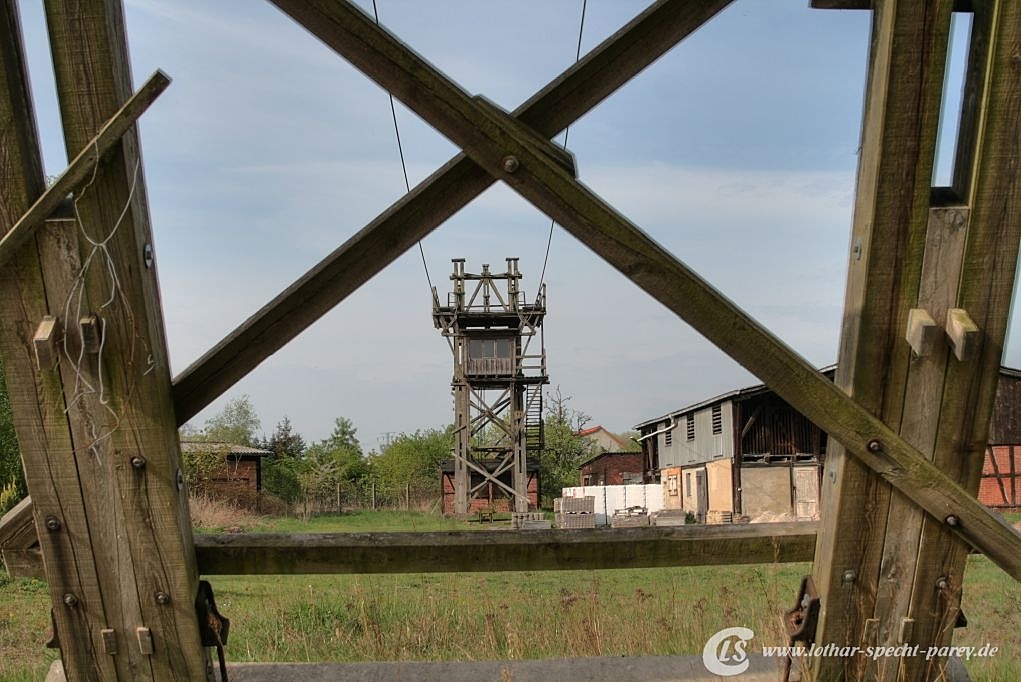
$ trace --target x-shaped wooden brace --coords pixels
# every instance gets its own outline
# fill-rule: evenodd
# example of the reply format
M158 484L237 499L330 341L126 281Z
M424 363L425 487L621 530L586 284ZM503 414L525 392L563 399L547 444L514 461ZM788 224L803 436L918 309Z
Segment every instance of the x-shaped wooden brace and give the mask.
M503 181L759 378L902 493L984 553L1016 579L1021 579L1021 537L903 439L823 376L794 351L575 179L563 161L562 154L546 137L547 129L539 129L468 93L372 21L370 17L345 0L272 0L276 5L449 138L492 177Z

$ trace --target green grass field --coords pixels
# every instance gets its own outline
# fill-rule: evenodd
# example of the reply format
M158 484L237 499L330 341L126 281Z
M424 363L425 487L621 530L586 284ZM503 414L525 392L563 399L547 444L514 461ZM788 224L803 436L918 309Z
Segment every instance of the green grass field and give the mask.
M578 656L698 654L709 636L725 626L745 625L757 630L756 644L781 644L779 614L791 604L808 564L732 567L543 572L345 576L215 576L212 580L221 611L232 620L227 655L232 661L479 660ZM963 603L970 625L955 634L955 644L980 646L988 642L1000 647L1002 655L968 664L974 680L1021 680L1021 586L983 557L970 558ZM0 680L40 680L55 654L41 646L49 634L48 595L43 582L9 578L0 572ZM308 524L292 519L263 521L258 530L300 532L387 530L439 530L492 525L457 522L430 515L378 512L312 519Z

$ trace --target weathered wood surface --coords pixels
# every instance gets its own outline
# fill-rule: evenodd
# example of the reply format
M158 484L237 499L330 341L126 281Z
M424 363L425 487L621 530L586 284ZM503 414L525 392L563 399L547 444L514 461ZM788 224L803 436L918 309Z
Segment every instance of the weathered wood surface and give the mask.
M38 542L35 533L31 499L26 497L5 513L0 519L0 548L9 548L22 549L30 547Z
M801 562L813 560L816 526L813 522L724 525L692 525L687 527L553 530L303 534L239 534L197 535L195 540L200 572L205 575L222 574L408 573L435 572L562 570Z
M933 462L961 483L967 492L977 495L999 377L1021 237L1021 8L1021 3L1003 1L976 3L972 44L977 46L972 58L986 67L968 67L981 82L970 86L980 97L974 133L965 138L975 140L972 152L958 157L973 167L954 174L963 179L960 191L971 210L955 306L967 311L980 330L979 345L971 362L949 361ZM929 518L924 519L915 565L909 615L916 620L913 633L915 640L949 645L960 604L968 548ZM932 677L936 671L917 660L905 661L905 679Z
M22 246L69 195L78 190L87 181L102 158L135 123L141 115L170 84L170 79L161 71L157 71L114 115L82 149L64 172L53 182L24 215L0 240L0 268L5 265L18 248Z
M32 339L39 320L64 305L60 297L68 295L52 281L43 282L44 255L58 239L75 241L76 235L59 234L46 227L36 237L34 246L28 245L0 270L0 347L15 426L28 485L37 509L37 534L46 559L55 633L63 642L61 654L71 680L116 679L115 661L101 654L91 633L105 622L101 592L78 474L71 454L74 450L60 377L54 372L37 372ZM44 181L16 3L0 4L0 219L0 233L6 233L44 190ZM50 532L43 523L51 513L61 526ZM72 595L79 607L64 605L65 595Z
M180 456L171 399L169 369L155 269L146 266L145 251L151 240L137 134L128 130L75 198L75 220L54 231L40 249L50 314L60 317L66 346L56 371L45 373L64 386L73 446L51 454L67 463L77 478L55 480L55 488L76 490L84 502L78 510L55 505L38 496L31 476L29 482L38 518L56 517L64 528L81 528L71 543L76 556L91 554L98 590L76 598L71 607L57 598L54 608L82 613L85 623L58 635L63 647L89 642L89 661L64 666L70 679L137 680L198 680L206 677L205 654L200 642L194 606L197 578L186 499L178 484ZM77 155L132 94L121 3L117 0L83 3L55 0L45 5L65 140L69 155ZM81 356L79 318L95 314L103 337L101 354ZM140 650L131 636L139 626L152 629L156 649L150 656ZM103 652L103 631L113 630L119 646L116 657ZM63 580L59 563L51 566L51 553L42 545L48 577ZM138 454L147 464L139 470L129 463Z
M953 529L1014 577L1021 579L1021 537L1001 518L995 516L888 426L816 371L810 364L566 172L553 159L543 146L534 146L535 135L519 131L521 124L507 114L499 117L378 26L358 8L346 2L324 3L275 0L276 4L446 135L492 175L501 179L646 291L774 389L781 397L839 441L860 460L937 519L952 516L960 522ZM509 155L519 162L510 172L504 161ZM905 316L897 327L897 338L902 337Z
M493 184L495 180L462 153L436 171L237 328L174 380L174 398L179 424L187 421L276 351ZM726 7L732 0L660 0L593 50L514 111L514 115L541 134L553 137Z
M844 317L836 383L891 426L901 425L912 366L927 368L928 395L913 396L927 411L942 392L942 366L946 361L945 342L933 356L913 360L910 348L900 341L900 332L912 308L918 307L929 210L929 199L950 18L948 2L931 5L924 13L908 2L883 2L875 11L852 236L854 251L849 261ZM902 534L896 530L900 517L891 515L891 489L836 442L828 451L824 479L822 521L813 574L822 602L817 642L871 646L894 637L903 613L881 607L882 623L876 616L877 601L896 599L896 579L880 581L880 573L895 570L884 556L884 539L890 522L895 537L890 549L896 554L895 541L917 542L909 523ZM822 677L858 679L870 663L864 656L853 659L815 659L815 673ZM932 437L910 426L904 435L931 456ZM901 513L905 507L894 498L893 507Z

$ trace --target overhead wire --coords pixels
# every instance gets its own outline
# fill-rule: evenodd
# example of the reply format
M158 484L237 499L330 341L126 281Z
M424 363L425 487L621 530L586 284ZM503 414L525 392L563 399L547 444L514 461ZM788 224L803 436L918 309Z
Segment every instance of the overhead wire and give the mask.
M388 91L390 105L395 133L406 189L407 193L411 193L410 184L399 128L396 112L395 101L392 93ZM431 295L434 299L437 296L431 279L423 246L422 245L422 240L418 240L418 244L421 260ZM376 0L372 0L372 4L375 22L378 27L380 23Z
M552 239L556 223L555 219L551 219L546 248L537 292L537 296L541 296L546 271L551 248ZM577 42L575 63L580 62L580 58L587 5L587 0L583 0ZM565 130L562 148L566 151L569 137L570 125Z

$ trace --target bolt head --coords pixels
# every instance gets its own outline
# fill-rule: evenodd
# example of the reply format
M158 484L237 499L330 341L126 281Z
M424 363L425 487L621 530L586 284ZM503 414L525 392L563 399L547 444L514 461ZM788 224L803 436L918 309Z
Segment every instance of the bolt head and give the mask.
M146 459L139 455L131 457L130 462L132 467L136 469L143 469L146 465Z
M78 603L78 599L75 595L70 593L65 593L62 600L65 605L69 607L75 607Z
M185 478L182 470L178 468L177 472L176 477L177 486L179 490L183 490L185 483Z
M945 517L945 522L948 526L953 527L958 527L960 524L958 517L952 514Z
M936 585L939 590L943 591L949 589L949 580L945 577L940 577L937 581Z
M144 264L147 269L151 268L154 262L153 249L151 244L145 244L143 251L143 256Z
M169 604L171 600L170 595L165 592L156 592L155 599L156 602L161 605L165 605Z
M844 583L853 583L856 579L856 575L855 571L849 569L843 572L842 579Z
M873 439L868 442L867 447L868 450L873 453L877 453L881 451L882 447L881 442L877 439Z
M62 526L61 522L54 516L48 516L45 520L45 525L48 530L52 532L55 532L60 530Z
M508 155L503 159L502 164L503 169L508 173L512 173L516 172L520 168L520 164L517 158L512 155Z

